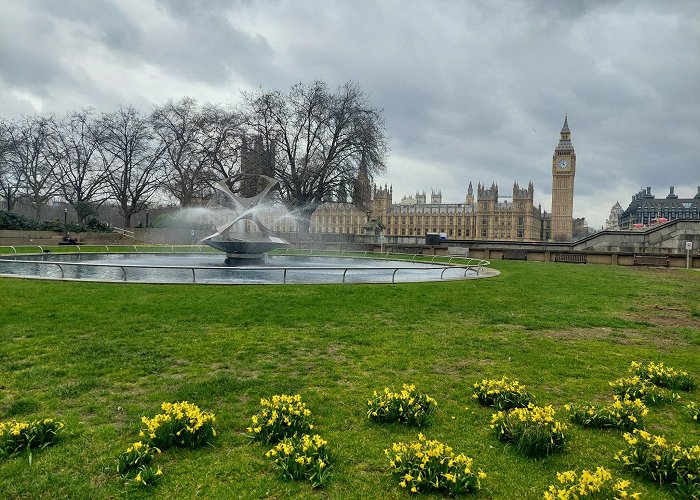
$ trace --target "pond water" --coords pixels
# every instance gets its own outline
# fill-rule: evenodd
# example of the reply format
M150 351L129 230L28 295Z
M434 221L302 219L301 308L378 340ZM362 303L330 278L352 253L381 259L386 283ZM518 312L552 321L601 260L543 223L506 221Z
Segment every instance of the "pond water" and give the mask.
M415 262L387 259L314 256L267 255L264 261L256 261L243 265L226 265L224 254L93 253L48 254L17 255L0 259L0 275L49 279L66 279L96 281L118 281L150 283L193 283L248 284L311 283L392 283L423 282L484 277L487 262L473 259L469 266L448 266L435 263Z

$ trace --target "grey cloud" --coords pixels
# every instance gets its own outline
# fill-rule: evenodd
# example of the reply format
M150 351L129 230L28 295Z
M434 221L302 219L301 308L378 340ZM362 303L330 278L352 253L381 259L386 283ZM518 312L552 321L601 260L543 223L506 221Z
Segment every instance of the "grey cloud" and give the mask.
M698 168L700 125L700 24L696 1L609 0L569 2L484 0L476 2L348 1L283 0L272 2L213 0L152 0L139 6L110 0L1 2L0 6L22 21L20 26L1 19L3 36L0 52L0 92L7 115L28 105L12 91L23 91L44 98L47 110L85 103L107 112L120 103L146 107L190 92L200 101L227 99L237 103L242 86L287 90L292 83L322 78L332 87L351 79L359 83L383 111L391 141L390 171L380 180L395 184L395 192L411 194L417 189L442 188L444 200L461 201L468 181L498 182L502 189L510 189L513 181L534 181L536 197L547 209L551 180L551 156L558 139L564 112L568 112L578 163L575 212L599 226L621 192L628 198L644 184L666 190L668 185L699 185ZM87 44L94 44L111 57L110 67L156 68L164 84L155 92L124 81L116 95L100 86L99 73L77 74L64 65L65 49L58 35L68 22L84 28ZM145 29L138 16L155 6L157 15Z

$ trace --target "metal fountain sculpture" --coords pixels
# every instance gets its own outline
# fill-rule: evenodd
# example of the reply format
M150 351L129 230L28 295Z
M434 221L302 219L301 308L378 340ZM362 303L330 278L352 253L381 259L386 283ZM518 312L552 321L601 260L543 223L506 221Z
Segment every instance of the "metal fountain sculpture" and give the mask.
M266 185L261 192L252 197L242 197L235 194L228 187L226 181L230 179L238 180L240 177L223 179L214 184L217 189L224 193L233 201L236 215L233 219L221 225L216 226L217 232L203 239L204 243L227 254L226 263L233 265L263 260L265 253L278 248L289 247L289 243L283 239L273 235L273 232L260 221L257 215L257 210L270 190L279 183L275 179L262 175L254 176L266 180ZM233 230L235 224L241 221L250 221L258 227L258 232L249 231L246 223L243 230Z

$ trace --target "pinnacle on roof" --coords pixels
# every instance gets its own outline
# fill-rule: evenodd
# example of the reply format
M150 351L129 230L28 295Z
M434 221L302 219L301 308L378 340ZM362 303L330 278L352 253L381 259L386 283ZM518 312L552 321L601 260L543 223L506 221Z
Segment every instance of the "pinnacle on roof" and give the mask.
M570 138L570 131L568 125L568 114L565 114L565 118L563 126L560 135L560 140L554 152L573 152L574 148Z
M561 133L570 133L570 131L568 125L568 113L565 113L565 118L564 123L562 128Z

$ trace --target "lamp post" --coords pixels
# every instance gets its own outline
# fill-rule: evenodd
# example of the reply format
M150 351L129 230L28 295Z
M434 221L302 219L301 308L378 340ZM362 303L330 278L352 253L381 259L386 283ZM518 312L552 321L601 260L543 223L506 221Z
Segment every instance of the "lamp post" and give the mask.
M145 225L147 229L149 226L149 214L150 210L147 209L146 212L146 223Z
M68 209L66 208L64 208L64 226L67 226L67 215Z

